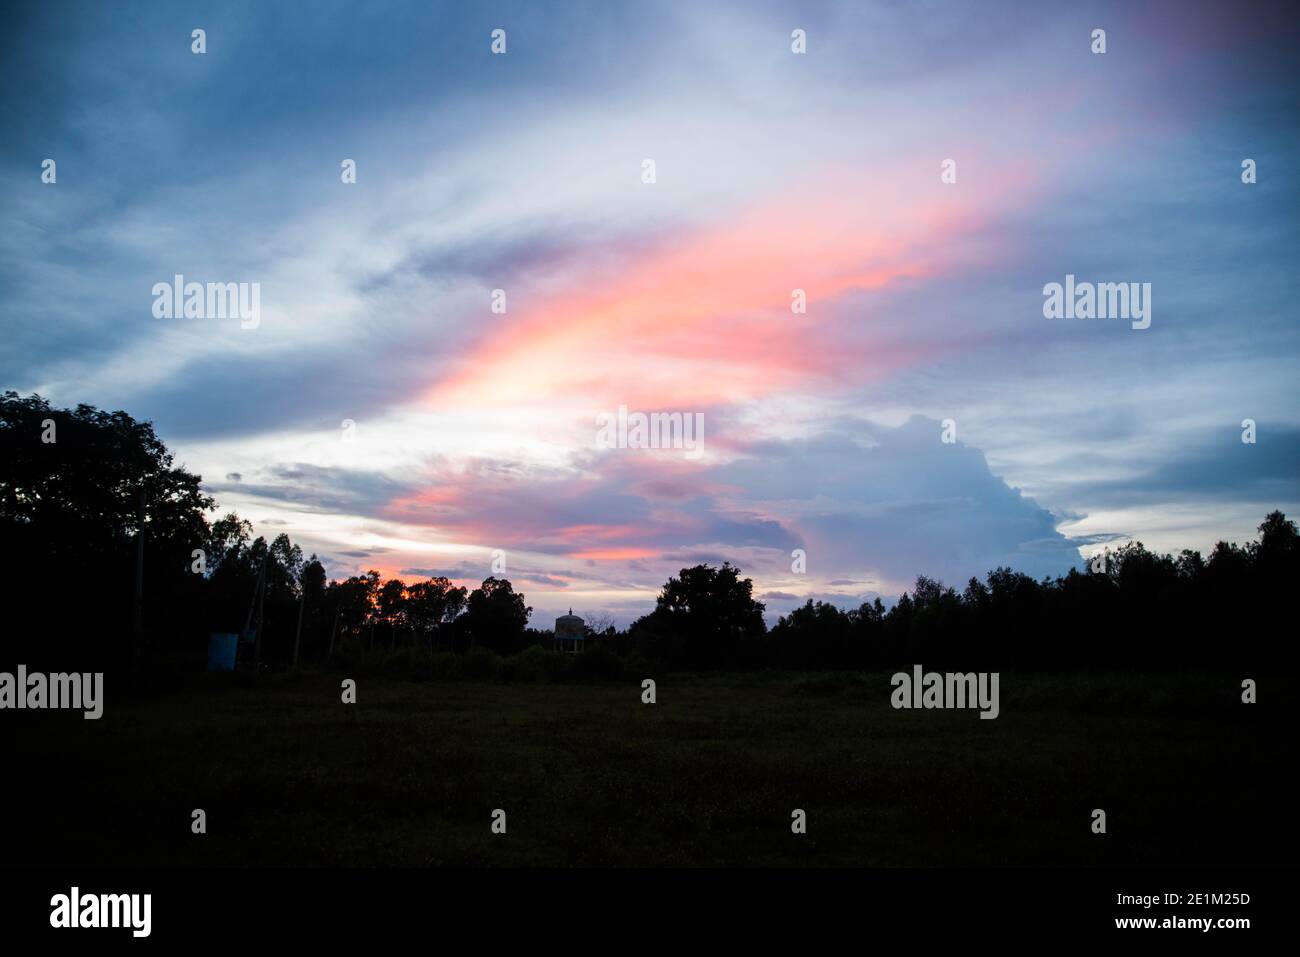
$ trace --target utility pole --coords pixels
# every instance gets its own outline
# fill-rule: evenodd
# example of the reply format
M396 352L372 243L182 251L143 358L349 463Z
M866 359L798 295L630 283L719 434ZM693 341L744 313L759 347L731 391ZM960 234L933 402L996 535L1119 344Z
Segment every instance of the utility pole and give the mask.
M262 586L264 578L267 558L269 558L269 545L260 568L254 592L246 618L245 626L240 639L245 640L251 627L253 615ZM260 647L260 621L259 623L259 633L256 637L256 647ZM255 665L257 656L255 651Z
M292 668L296 671L298 667L300 643L305 602L305 589L302 589L302 593L300 597L300 605L296 631L292 663Z
M138 493L137 510L136 560L136 568L133 611L132 648L132 668L138 668L140 661L142 645L142 609L144 552L145 493L143 489Z
M264 627L264 602L266 589L265 574L261 575L261 588L258 600L258 618L254 647L254 671L255 675L260 673L260 657Z
M334 650L335 635L336 635L341 614L341 603L339 607L336 611L336 615L331 633L331 635L328 656L332 657Z

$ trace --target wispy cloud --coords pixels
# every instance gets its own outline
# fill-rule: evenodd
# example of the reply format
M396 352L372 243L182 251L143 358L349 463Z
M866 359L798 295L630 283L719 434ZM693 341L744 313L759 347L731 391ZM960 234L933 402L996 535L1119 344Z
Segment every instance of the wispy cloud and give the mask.
M1003 563L1042 575L1070 566L1082 545L1134 534L1161 548L1247 537L1263 506L1298 507L1295 286L1298 188L1286 172L1300 142L1285 6L1262 3L1236 13L1212 3L1105 4L1065 11L994 5L743 4L589 7L516 3L479 11L461 4L323 5L315 15L250 2L187 10L144 3L127 18L99 4L22 7L1 42L7 138L0 165L6 202L0 216L0 380L68 404L85 401L147 417L222 503L326 556L337 575L366 568L482 580L498 548L537 609L644 610L666 575L693 561L738 561L780 609L805 597L890 594L922 571L955 581ZM1155 319L1147 332L1041 318L1041 287L1066 275L1153 283ZM261 326L152 318L149 288L179 272L194 280L261 282ZM619 407L704 414L703 455L594 447L595 416ZM196 22L208 29L209 53L192 56L187 38ZM489 54L487 31L505 25L510 54ZM1093 56L1086 38L1103 22L1110 51ZM791 27L808 30L809 54L790 54ZM39 162L58 159L58 185L40 184ZM1241 419L1259 421L1258 444L1239 442ZM1259 183L1240 184L1244 156L1260 163ZM357 184L339 181L344 158L357 161ZM790 572L792 549L807 551L807 573ZM940 182L940 162L955 159L957 183ZM940 442L940 422L951 418L959 441ZM642 160L655 160L657 182L641 182ZM494 289L506 291L507 312L490 311ZM791 312L793 290L807 294L807 313Z

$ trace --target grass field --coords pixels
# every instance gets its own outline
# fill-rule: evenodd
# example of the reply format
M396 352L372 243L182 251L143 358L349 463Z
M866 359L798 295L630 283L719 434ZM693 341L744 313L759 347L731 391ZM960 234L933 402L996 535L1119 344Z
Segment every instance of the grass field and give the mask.
M639 681L571 685L360 678L356 705L341 704L338 675L214 681L167 695L108 700L104 718L96 722L65 713L10 712L7 800L16 800L5 841L9 863L96 865L669 865L1242 865L1291 863L1296 849L1292 794L1282 784L1293 761L1279 710L1240 704L1236 679L1170 676L1089 678L1003 676L1000 718L980 721L975 711L896 711L889 707L889 675L763 675L661 676L656 705L642 705ZM507 813L507 834L492 835L489 820L497 807ZM1090 833L1093 808L1106 809L1108 834ZM791 834L791 810L807 811L807 835ZM207 834L190 833L193 808L207 811Z

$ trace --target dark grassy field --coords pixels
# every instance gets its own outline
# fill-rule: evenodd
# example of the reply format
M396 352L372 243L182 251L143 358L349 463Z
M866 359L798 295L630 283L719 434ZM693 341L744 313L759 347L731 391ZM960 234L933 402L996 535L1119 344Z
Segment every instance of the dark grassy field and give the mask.
M134 865L884 865L1245 865L1290 863L1295 857L1291 743L1278 709L1239 703L1237 679L1202 676L1032 677L1003 674L1001 718L981 721L975 711L895 711L889 707L889 675L661 676L656 705L641 704L639 681L592 684L514 684L361 678L357 705L341 704L338 675L215 681L179 693L123 700L109 692L105 716L98 723L65 713L9 712L4 761L10 771L5 859L13 864ZM1090 833L1091 810L1106 809L1109 834ZM207 811L208 834L190 833L193 808ZM808 812L808 834L791 834L793 808ZM494 808L507 811L507 835L489 832Z

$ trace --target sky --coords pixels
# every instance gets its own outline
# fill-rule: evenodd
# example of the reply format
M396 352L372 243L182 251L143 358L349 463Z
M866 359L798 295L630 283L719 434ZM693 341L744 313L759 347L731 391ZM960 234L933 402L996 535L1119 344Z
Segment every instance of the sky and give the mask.
M408 580L442 574L472 586L497 570L524 592L540 627L568 609L625 623L649 610L663 581L687 565L731 561L751 577L771 619L812 597L845 606L901 593L921 573L957 586L1000 565L1038 576L1061 574L1100 549L1134 539L1165 552L1249 539L1268 510L1300 513L1298 77L1296 14L1272 3L607 2L423 3L15 3L3 13L0 174L0 387L145 418L211 495L270 537L285 531L337 579L372 568ZM1121 319L1046 319L1044 286L1077 281L1151 284L1149 329ZM158 317L155 285L185 281L259 284L258 319ZM685 414L704 423L698 449L605 447L598 423L619 410Z

